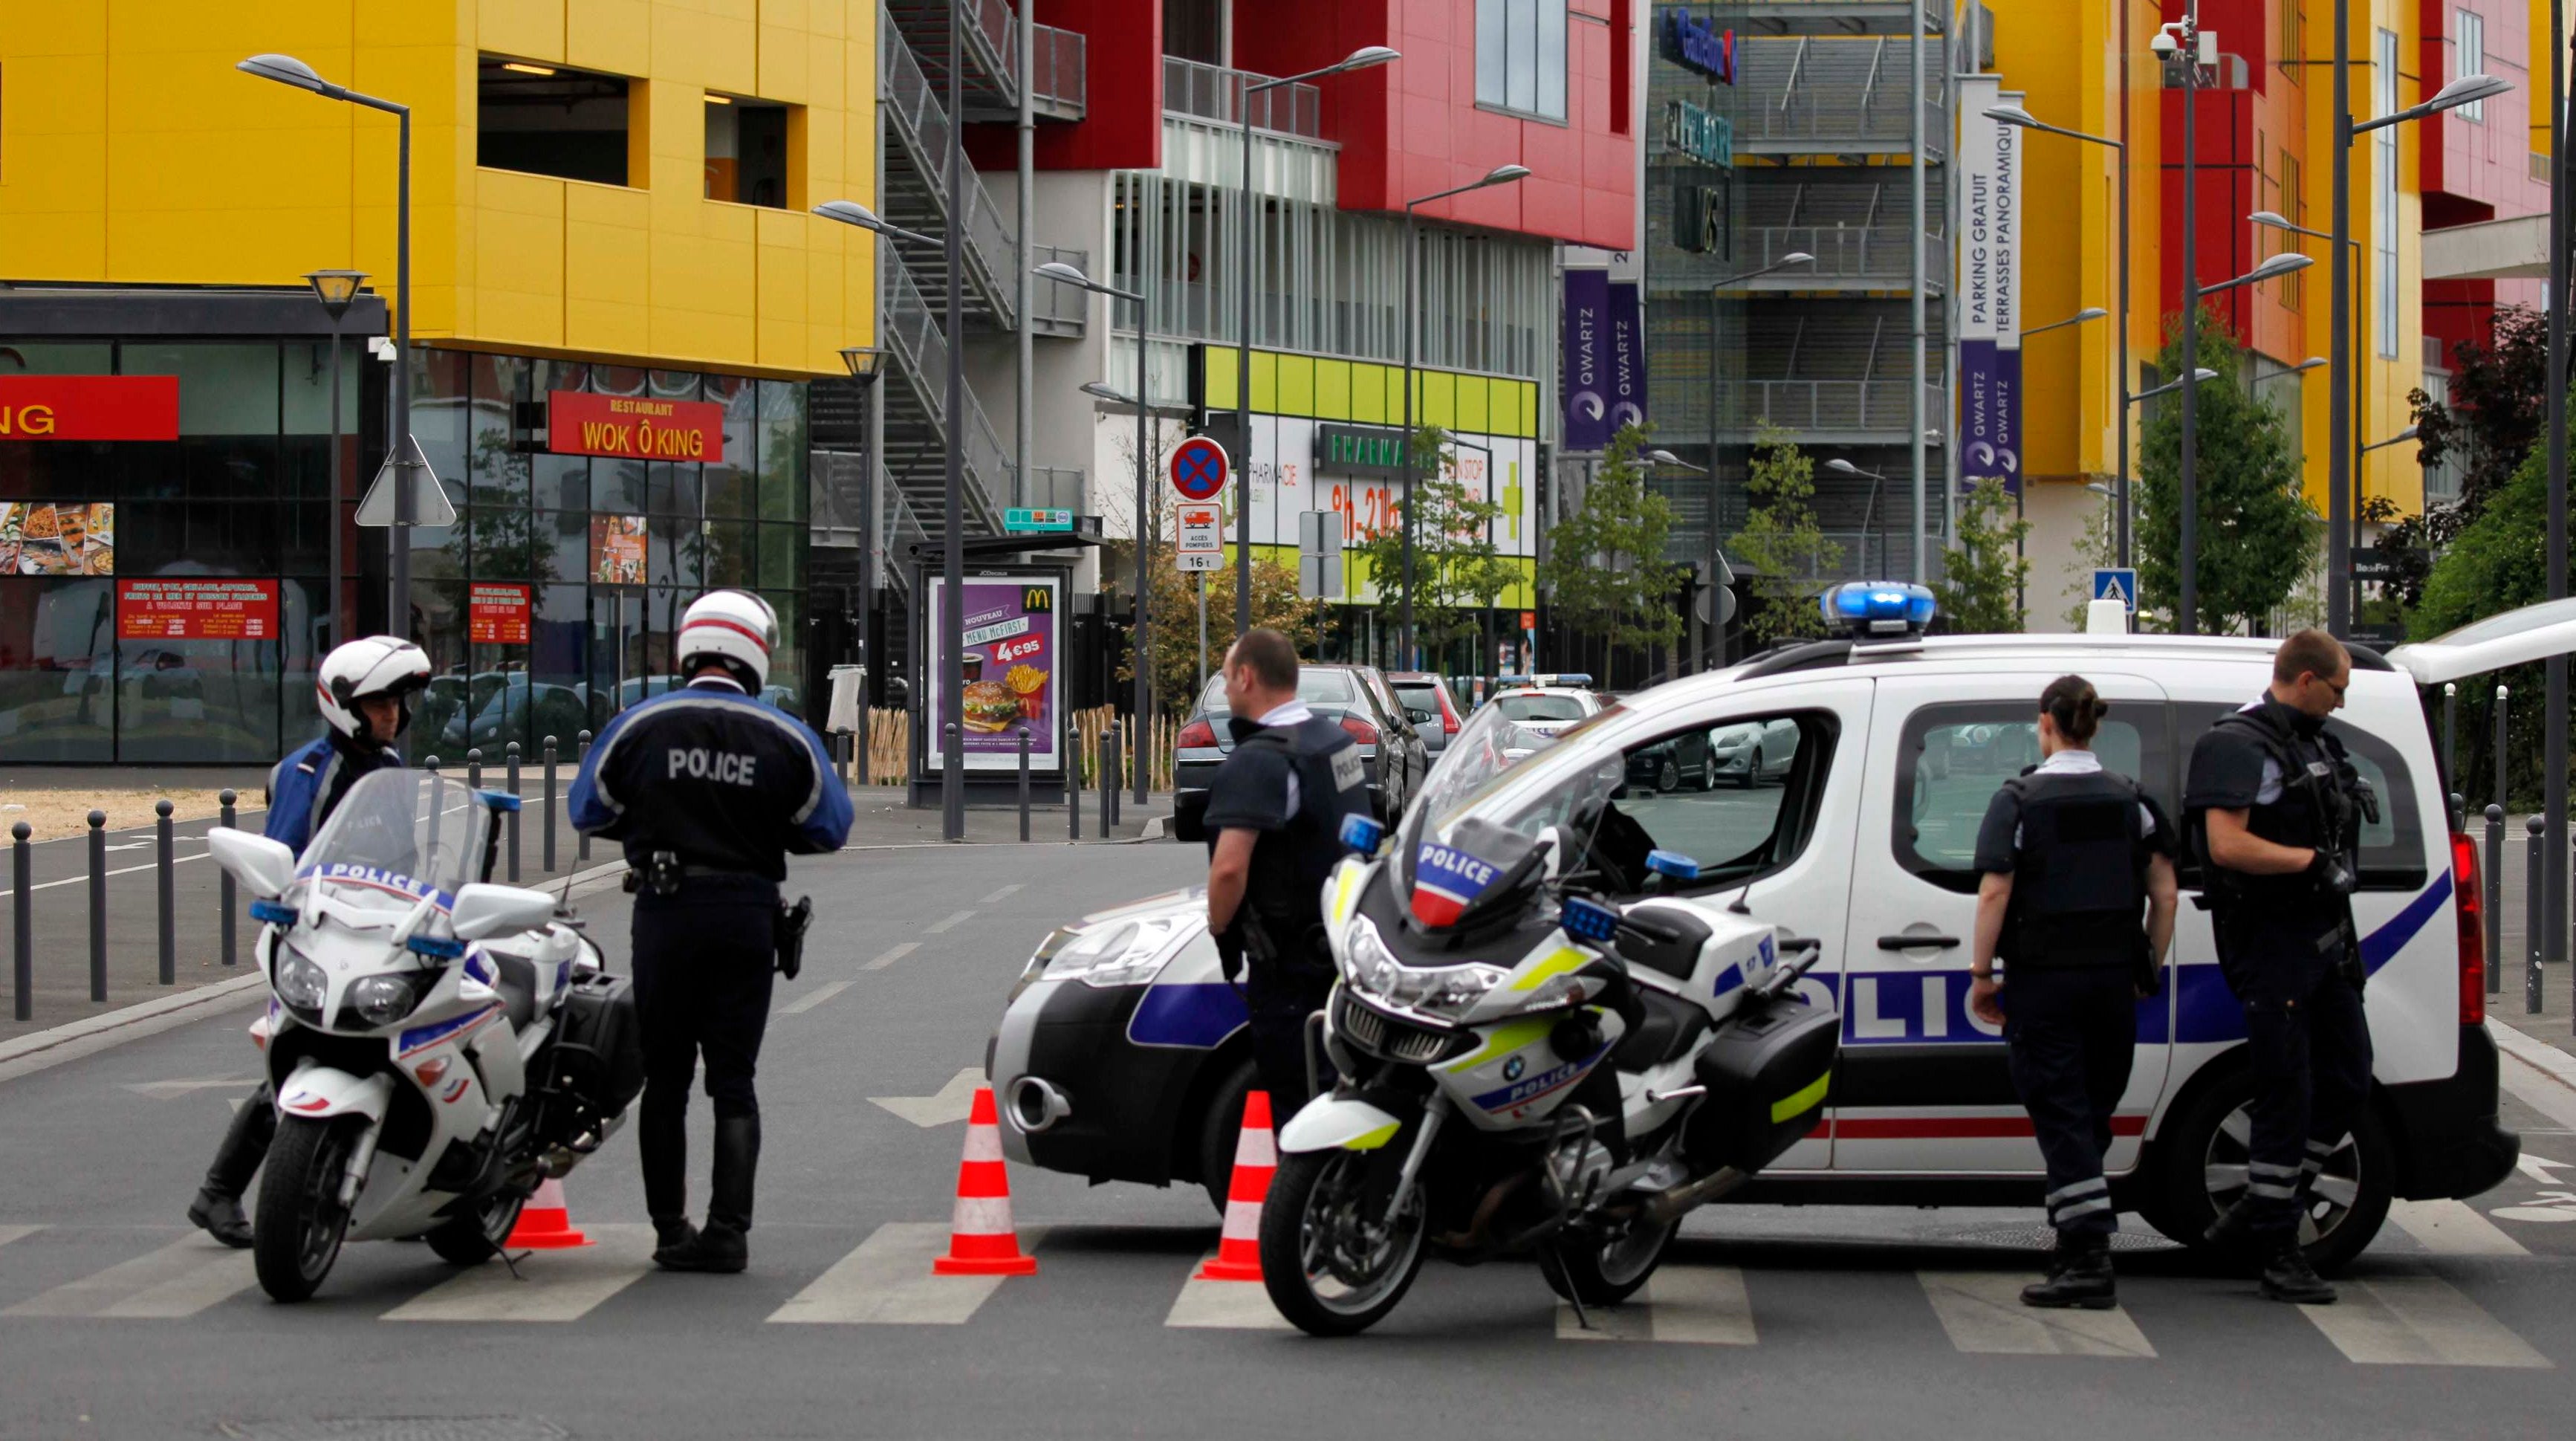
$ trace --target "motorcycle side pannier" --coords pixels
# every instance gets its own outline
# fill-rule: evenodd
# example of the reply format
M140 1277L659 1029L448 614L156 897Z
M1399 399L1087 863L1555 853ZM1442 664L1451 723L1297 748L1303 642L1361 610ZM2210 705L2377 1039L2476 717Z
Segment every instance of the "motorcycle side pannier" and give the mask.
M614 1116L632 1102L643 1086L644 1066L640 1024L630 979L596 971L577 972L564 997L555 1044L557 1085L572 1092L601 1117Z
M1768 1164L1813 1130L1825 1102L1830 1076L1838 1054L1840 1026L1838 1012L1789 997L1754 1015L1733 1017L1722 1023L1694 1066L1696 1078L1709 1092L1689 1121L1684 1138L1685 1151L1697 1168L1729 1166L1751 1174Z

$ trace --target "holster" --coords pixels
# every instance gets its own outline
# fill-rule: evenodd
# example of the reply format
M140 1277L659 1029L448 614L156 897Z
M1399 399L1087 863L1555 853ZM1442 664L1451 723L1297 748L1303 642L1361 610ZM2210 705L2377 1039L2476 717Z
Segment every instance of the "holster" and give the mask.
M801 971L805 935L812 922L813 908L809 897L801 896L793 903L780 902L774 922L774 941L777 971L790 981L796 980Z

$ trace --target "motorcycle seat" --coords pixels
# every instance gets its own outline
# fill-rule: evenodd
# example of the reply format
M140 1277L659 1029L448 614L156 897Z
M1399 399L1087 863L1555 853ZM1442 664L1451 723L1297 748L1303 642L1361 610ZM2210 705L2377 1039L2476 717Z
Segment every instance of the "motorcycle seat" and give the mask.
M1622 1037L1611 1061L1618 1069L1635 1071L1673 1059L1687 1050L1709 1026L1706 1013L1701 1007L1643 986L1636 988L1642 1007L1642 1022Z
M496 969L495 989L505 1004L507 1018L515 1031L524 1032L536 1016L537 978L533 962L523 958L486 952Z

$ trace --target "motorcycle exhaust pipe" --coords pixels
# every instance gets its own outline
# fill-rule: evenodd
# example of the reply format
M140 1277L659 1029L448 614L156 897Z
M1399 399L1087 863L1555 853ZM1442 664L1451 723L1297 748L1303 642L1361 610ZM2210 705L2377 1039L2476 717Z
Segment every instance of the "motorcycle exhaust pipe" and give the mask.
M1734 1191L1751 1178L1749 1174L1730 1166L1720 1168L1709 1175L1652 1194L1646 1199L1643 1212L1649 1223L1660 1226L1676 1221L1691 1211Z

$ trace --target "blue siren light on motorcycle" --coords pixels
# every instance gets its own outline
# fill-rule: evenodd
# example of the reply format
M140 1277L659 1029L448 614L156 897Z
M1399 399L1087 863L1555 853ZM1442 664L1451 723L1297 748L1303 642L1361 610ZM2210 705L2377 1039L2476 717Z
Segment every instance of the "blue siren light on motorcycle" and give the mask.
M1917 635L1927 628L1937 610L1934 594L1925 586L1889 581L1858 581L1838 585L1820 596L1821 615L1828 626L1847 631L1856 638Z
M1338 839L1347 851L1364 856L1374 854L1385 836L1385 826L1371 817L1357 814L1344 817Z
M248 908L252 920L269 924L291 927L299 922L299 914L293 907L271 900L253 900Z
M406 940L406 948L416 954L441 959L455 959L465 955L466 945L462 941L415 935Z
M1585 898L1577 897L1566 900L1561 907L1560 924L1568 934L1578 939L1598 943L1608 943L1614 938L1621 920L1621 913L1613 907Z
M1699 867L1694 859L1677 852L1661 849L1650 850L1646 860L1646 867L1655 874L1679 881L1689 881L1698 879Z

